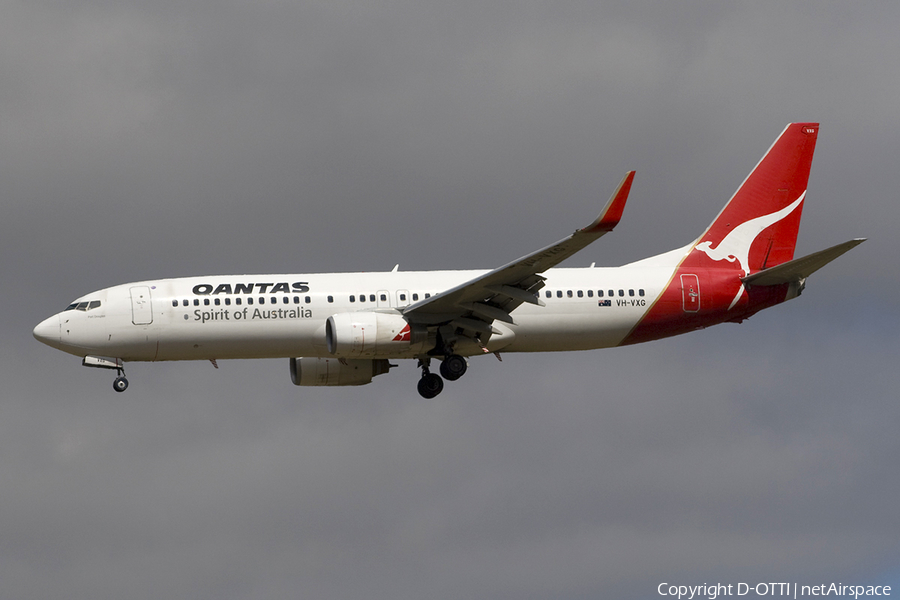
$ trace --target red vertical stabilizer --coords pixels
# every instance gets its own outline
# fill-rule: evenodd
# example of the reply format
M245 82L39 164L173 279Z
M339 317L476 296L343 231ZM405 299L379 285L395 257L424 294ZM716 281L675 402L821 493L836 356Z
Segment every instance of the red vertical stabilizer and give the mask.
M761 309L786 300L787 285L747 290L741 278L791 260L793 256L819 127L819 123L791 123L782 133L705 232L696 240L675 270L665 290L622 343L629 344L675 335L725 321L739 321Z
M819 123L793 123L788 126L739 188L722 211L700 238L683 266L711 266L705 258L720 261L738 262L744 276L788 261L793 258L808 180L819 127Z

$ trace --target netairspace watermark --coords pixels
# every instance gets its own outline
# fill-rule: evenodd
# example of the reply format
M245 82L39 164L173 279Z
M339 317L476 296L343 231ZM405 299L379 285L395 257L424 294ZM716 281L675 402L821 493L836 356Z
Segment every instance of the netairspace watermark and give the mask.
M891 596L891 586L877 585L845 585L841 583L827 583L815 585L804 585L787 582L747 583L723 584L681 585L664 582L658 585L657 591L660 596L670 596L679 600L707 599L714 600L719 597L736 596L750 597L757 596L765 597L774 596L797 598L825 596L833 596L857 599L861 597Z

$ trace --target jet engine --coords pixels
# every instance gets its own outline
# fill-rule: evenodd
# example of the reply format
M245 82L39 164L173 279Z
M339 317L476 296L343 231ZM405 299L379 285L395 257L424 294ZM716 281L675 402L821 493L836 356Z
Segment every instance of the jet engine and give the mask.
M340 357L362 357L395 356L399 353L416 353L424 347L427 337L426 327L408 323L401 315L394 313L362 312L341 313L330 316L327 320L325 330L327 349L333 355Z
M306 357L290 358L290 369L292 382L298 386L345 386L362 385L370 383L373 377L387 372L391 366L387 359L349 359Z

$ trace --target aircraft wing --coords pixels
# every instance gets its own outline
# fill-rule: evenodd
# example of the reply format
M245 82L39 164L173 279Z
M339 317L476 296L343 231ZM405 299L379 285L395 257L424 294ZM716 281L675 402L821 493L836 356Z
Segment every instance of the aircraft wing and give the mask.
M514 325L514 320L510 313L524 302L543 306L536 293L545 285L541 273L555 266L612 230L619 223L634 177L634 171L630 171L625 177L599 216L588 226L555 243L462 284L411 305L403 310L404 316L412 323L431 325L447 324L463 330L474 337L493 331L491 324L494 319Z

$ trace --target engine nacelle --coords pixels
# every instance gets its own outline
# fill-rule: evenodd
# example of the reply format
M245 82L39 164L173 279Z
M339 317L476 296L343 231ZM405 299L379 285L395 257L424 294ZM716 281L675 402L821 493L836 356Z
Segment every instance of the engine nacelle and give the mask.
M339 357L360 357L393 356L417 352L424 347L427 336L427 328L409 323L401 315L394 313L364 312L341 313L330 316L326 322L326 342L329 353Z
M292 382L298 386L345 386L362 385L370 383L373 377L388 372L390 365L387 359L370 360L366 359L346 359L306 357L290 358L290 369Z

